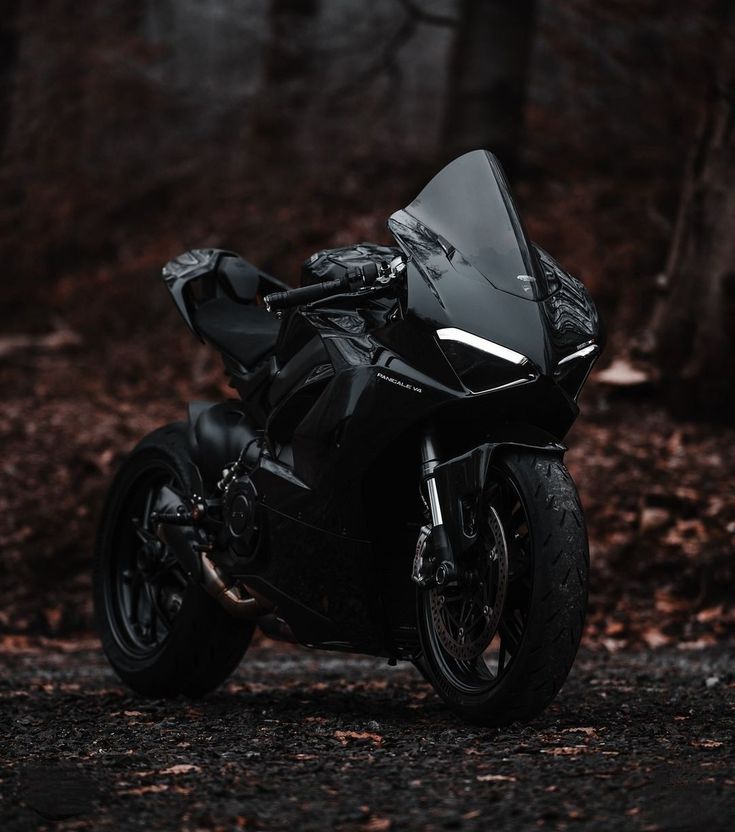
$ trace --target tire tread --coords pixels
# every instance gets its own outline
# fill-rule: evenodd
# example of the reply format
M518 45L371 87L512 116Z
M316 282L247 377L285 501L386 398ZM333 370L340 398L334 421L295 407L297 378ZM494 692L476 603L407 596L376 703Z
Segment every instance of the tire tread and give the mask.
M468 720L487 725L499 726L532 719L545 709L559 692L571 668L579 646L586 616L589 557L587 537L580 501L572 478L561 460L557 457L520 451L507 455L501 463L504 470L512 477L522 496L531 530L534 553L534 583L531 611L520 649L507 674L489 693L472 695L458 692L441 673L426 650L431 640L421 637L425 647L424 670L434 687L451 707ZM420 616L420 630L424 625Z

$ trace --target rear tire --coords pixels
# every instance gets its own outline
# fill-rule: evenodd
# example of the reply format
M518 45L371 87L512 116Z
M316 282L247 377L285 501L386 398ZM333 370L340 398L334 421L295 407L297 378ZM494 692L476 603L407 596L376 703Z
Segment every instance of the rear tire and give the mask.
M183 493L192 493L191 466L184 424L176 423L158 429L141 441L120 468L110 488L99 527L95 552L93 579L95 620L105 654L118 676L136 692L149 697L201 696L219 686L236 668L249 645L255 624L231 618L222 607L199 586L193 584L175 564L175 559L163 549L159 564L148 570L156 578L147 585L138 570L141 542L132 520L151 508L146 495L160 483L168 482ZM163 608L160 572L166 576L170 617ZM162 568L168 561L173 565L167 569Z
M558 693L570 670L580 642L586 613L589 564L588 544L583 515L574 483L562 461L554 456L523 451L508 454L492 465L484 498L486 511L494 504L503 529L502 539L507 541L509 575L498 632L478 659L455 658L459 650L448 649L445 630L439 638L436 608L432 617L430 591L418 590L417 611L422 652L421 670L441 696L461 717L476 723L499 726L518 721L529 721L545 709ZM494 650L495 669L484 659Z

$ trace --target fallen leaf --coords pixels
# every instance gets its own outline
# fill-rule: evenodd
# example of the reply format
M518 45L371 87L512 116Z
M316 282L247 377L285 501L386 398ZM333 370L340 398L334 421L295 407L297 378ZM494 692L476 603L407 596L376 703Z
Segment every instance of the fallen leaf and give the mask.
M335 738L344 746L348 745L351 741L358 741L356 742L368 741L378 746L382 745L383 741L383 736L374 733L366 732L344 731L339 730L335 732Z
M198 766L191 764L176 764L168 768L160 771L159 773L164 775L169 774L178 775L200 770Z
M677 645L677 649L687 651L702 650L716 644L716 639L710 634L706 634L696 640L681 642Z
M718 748L723 746L724 742L711 739L699 739L697 740L692 740L691 743L692 746L702 748Z
M516 782L517 777L510 776L491 774L481 775L477 776L477 781L482 782Z
M624 622L617 620L611 619L607 624L605 628L605 634L609 636L613 636L621 634L625 630L625 626Z
M158 793L167 791L169 787L164 784L153 784L125 790L123 793L127 795L139 796L151 793Z
M723 614L723 605L719 605L714 607L708 608L700 611L696 616L697 621L701 623L706 623L721 618Z
M649 647L653 649L669 644L671 640L669 636L665 635L661 630L654 628L648 628L642 634L642 639Z
M609 653L616 653L623 649L627 646L627 641L623 639L601 638L600 643Z
M650 380L648 375L644 372L632 366L629 362L624 359L618 358L611 363L609 367L595 375L595 380L599 383L612 386L619 386L626 387L642 385L646 383Z
M575 728L568 728L563 730L562 733L582 733L588 736L597 736L597 730L592 727L577 727Z
M391 822L389 818L373 817L366 822L361 828L367 832L382 832L391 828Z
M640 529L643 533L663 528L671 520L671 515L669 511L660 507L645 507L641 512L639 524Z
M657 611L668 615L673 613L682 612L687 612L690 607L690 602L683 598L677 598L663 591L656 592L655 607Z

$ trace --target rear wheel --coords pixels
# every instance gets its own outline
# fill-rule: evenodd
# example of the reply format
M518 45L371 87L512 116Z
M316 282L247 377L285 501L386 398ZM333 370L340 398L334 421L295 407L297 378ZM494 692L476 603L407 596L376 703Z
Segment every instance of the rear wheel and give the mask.
M173 424L157 430L143 440L122 465L110 488L99 528L94 563L94 594L96 623L104 651L117 675L138 693L154 697L171 697L180 694L199 696L218 686L234 670L248 647L254 628L253 623L232 619L218 603L188 579L173 554L155 537L149 518L159 490L165 484L186 495L193 491L184 426Z
M583 516L574 484L562 462L554 456L524 452L508 454L490 470L478 513L478 542L462 556L459 564L463 579L458 587L418 591L418 620L422 652L422 671L446 702L467 720L499 726L533 718L553 700L570 671L581 637L586 610L589 557Z

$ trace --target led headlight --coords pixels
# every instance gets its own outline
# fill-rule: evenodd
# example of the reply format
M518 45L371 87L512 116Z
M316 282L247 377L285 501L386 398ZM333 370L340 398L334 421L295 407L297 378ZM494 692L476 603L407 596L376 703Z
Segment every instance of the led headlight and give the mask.
M467 389L471 392L479 393L534 381L539 375L530 359L520 353L496 343L456 328L447 328L436 331L441 349L457 375Z

